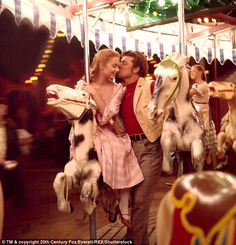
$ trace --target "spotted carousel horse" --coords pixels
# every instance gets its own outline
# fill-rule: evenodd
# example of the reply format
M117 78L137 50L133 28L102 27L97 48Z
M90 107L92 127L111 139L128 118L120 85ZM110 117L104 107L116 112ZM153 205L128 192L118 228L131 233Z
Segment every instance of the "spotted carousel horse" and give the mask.
M164 116L163 131L161 137L161 143L163 151L163 161L162 168L165 173L172 173L174 169L172 158L173 153L178 152L191 152L192 163L195 170L200 171L203 169L204 159L204 149L202 141L203 134L204 132L202 123L198 116L196 111L188 98L189 84L189 80L188 71L186 66L187 62L187 58L185 56L178 54L173 54L159 63L154 73L156 78L152 99L148 106L148 118L153 119L156 115L158 119Z
M58 207L59 211L68 213L72 212L72 207L68 199L68 191L74 188L80 188L80 200L85 212L90 215L96 206L96 199L99 193L98 183L101 176L101 169L98 161L97 154L94 148L93 140L93 136L95 129L95 121L94 114L95 102L90 97L88 93L78 88L74 89L64 86L55 84L47 87L46 90L48 97L47 104L58 108L72 124L71 132L73 153L71 158L64 168L64 172L61 172L56 175L53 185L57 198Z
M210 95L213 97L219 98L227 101L228 107L228 111L226 115L222 118L221 122L222 126L220 131L218 135L217 136L217 151L219 160L224 158L227 151L231 149L236 153L236 82L219 82L213 81L208 84L208 85L210 89ZM231 80L234 81L236 80Z
M160 203L157 214L157 223L156 227L157 235L157 244L166 245L193 244L204 245L236 245L236 177L228 173L217 171L204 171L180 176L174 183L171 189L163 198Z

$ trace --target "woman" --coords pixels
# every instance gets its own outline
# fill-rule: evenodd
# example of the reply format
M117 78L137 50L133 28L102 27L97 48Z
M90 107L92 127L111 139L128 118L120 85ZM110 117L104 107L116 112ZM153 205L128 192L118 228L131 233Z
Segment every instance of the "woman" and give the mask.
M210 122L209 113L209 105L210 93L209 89L207 85L205 71L204 73L204 68L200 65L195 65L191 67L191 78L194 82L189 92L190 97L192 97L192 102L200 117L202 121L204 128L204 147L206 151L205 157L206 161L208 164L212 163L214 168L216 164L216 136L215 127L213 121Z
M97 128L94 141L102 171L104 182L112 188L118 197L119 201L119 208L121 216L121 220L126 226L130 227L129 218L129 211L128 209L130 193L130 188L138 184L143 180L143 176L131 145L131 141L127 133L117 130L119 108L125 91L123 86L114 82L117 72L119 71L120 55L116 52L109 49L103 49L96 54L90 68L90 80L89 84L84 84L83 89L87 91L92 97L96 103L97 107L96 120L97 118Z
M195 65L191 67L191 78L194 82L194 83L191 88L189 94L191 98L192 96L192 101L201 118L204 125L204 130L209 130L209 107L208 103L209 103L210 93L209 89L207 85L205 71L204 73L204 68L200 65Z

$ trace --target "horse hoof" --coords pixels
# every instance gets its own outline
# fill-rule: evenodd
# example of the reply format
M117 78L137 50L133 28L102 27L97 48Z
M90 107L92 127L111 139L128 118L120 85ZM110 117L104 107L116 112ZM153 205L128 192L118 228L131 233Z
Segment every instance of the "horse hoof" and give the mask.
M109 211L109 213L108 218L109 222L114 223L117 221L117 217L120 212L118 204L114 209Z
M69 202L69 206L70 212L71 214L74 210L74 208L72 204L70 203L72 202Z
M117 213L109 213L108 218L109 222L114 223L117 221Z

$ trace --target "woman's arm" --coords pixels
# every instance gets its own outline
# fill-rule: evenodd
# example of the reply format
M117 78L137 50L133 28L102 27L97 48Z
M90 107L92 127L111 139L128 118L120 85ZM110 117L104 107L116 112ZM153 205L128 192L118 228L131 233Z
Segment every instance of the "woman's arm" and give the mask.
M196 94L197 94L197 90L195 88L191 88L189 92L189 96L191 97Z

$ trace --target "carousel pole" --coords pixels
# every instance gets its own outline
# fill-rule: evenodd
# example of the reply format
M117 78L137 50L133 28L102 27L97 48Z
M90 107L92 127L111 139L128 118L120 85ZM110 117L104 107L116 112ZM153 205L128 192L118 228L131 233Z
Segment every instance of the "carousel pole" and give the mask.
M83 0L83 34L82 32L83 36L84 43L83 44L84 48L84 52L85 70L85 80L88 84L89 82L89 66L90 60L89 47L88 30L88 2L87 0Z
M185 20L184 15L184 0L178 0L178 16L179 32L179 53L182 54L186 55L186 43L184 29Z
M214 98L213 102L214 114L213 118L215 119L214 122L215 122L215 126L217 131L218 132L220 128L219 115L218 116L219 108L219 103L217 98ZM217 81L217 75L218 77L217 70L217 56L216 52L217 46L216 34L213 35L214 39L214 81Z
M85 80L88 84L89 82L89 66L90 62L89 48L88 29L88 5L87 0L83 0L83 38L84 42L83 47L84 45L84 52L85 70ZM93 212L90 216L89 214L89 223L90 235L90 239L96 239L96 215L95 208Z
M179 53L185 55L186 55L186 45L184 29L185 20L184 15L184 0L178 0L178 15L179 39ZM184 171L184 165L183 160L184 159L180 160L178 166L177 175L178 177L182 175Z

